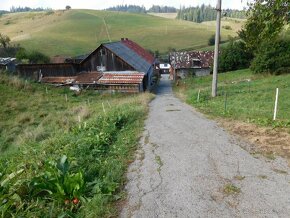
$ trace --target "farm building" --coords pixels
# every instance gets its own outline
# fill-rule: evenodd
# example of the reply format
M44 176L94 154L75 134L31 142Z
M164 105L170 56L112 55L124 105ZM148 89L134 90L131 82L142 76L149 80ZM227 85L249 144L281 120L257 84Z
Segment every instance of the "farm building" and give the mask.
M177 78L183 78L188 75L203 76L209 75L211 70L211 66L213 62L214 56L214 52L212 51L192 51L190 52L174 52L170 53L170 61L172 68L175 73Z
M6 58L0 58L0 70L7 70L13 72L15 71L15 64L16 58L12 58L8 57Z
M171 65L167 63L163 63L159 64L160 73L163 74L168 74L171 67Z
M77 59L66 59L66 63L46 64L24 64L18 65L18 72L20 76L29 77L37 80L41 77L67 77L76 76L82 72L87 72L96 71L100 72L109 71L135 71L144 73L144 77L142 86L144 90L150 89L152 85L152 80L155 62L155 58L148 52L138 44L128 39L123 39L118 42L104 43L88 55L81 56Z
M102 77L100 78L98 82L101 86L97 86L97 89L102 91L115 92L132 93L136 93L144 91L143 86L143 80L145 75L146 74L133 71L123 71L119 72L104 72Z

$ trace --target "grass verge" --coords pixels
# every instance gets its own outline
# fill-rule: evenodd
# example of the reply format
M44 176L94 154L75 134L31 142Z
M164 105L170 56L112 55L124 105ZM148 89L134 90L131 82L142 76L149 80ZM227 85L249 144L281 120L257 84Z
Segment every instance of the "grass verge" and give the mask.
M125 181L124 173L125 173L129 162L132 158L141 133L148 103L153 95L143 94L134 96L118 95L104 95L98 94L93 91L87 91L78 96L74 95L66 88L54 88L24 81L15 77L10 77L2 73L0 77L1 104L0 109L0 147L1 151L0 160L0 213L2 217L109 217L117 215L114 203L123 196L121 191ZM65 100L65 93L68 97L68 101Z
M201 111L211 116L234 119L257 124L262 126L281 127L290 128L290 102L286 99L290 99L290 75L273 76L269 75L261 75L253 74L250 70L246 70L242 70L220 74L219 73L218 90L218 95L215 99L211 97L211 84L212 78L211 76L203 77L197 77L189 78L179 83L180 85L174 88L176 93L190 104L197 108ZM276 88L280 88L280 92L278 106L278 111L277 120L273 122L273 114Z

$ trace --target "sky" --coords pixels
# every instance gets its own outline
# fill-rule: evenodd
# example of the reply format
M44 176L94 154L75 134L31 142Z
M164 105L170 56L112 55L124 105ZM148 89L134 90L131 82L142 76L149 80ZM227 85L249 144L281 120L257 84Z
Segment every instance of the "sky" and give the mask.
M112 6L128 4L139 5L144 5L148 10L153 4L158 5L174 6L179 9L180 5L185 6L195 6L203 4L210 4L215 7L217 0L0 0L0 10L9 10L13 6L20 6L24 7L25 6L33 8L41 7L45 8L60 9L64 9L66 5L70 5L74 9L104 9ZM251 0L222 0L222 8L224 9L228 8L241 9L247 5L247 1Z

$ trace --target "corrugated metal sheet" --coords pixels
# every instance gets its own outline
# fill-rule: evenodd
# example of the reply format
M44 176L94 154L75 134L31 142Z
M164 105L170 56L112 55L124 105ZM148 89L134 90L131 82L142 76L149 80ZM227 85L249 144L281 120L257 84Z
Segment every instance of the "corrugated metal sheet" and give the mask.
M181 69L183 68L185 69L198 67L203 68L209 68L213 62L214 55L214 51L192 51L190 52L176 52L170 53L170 59L171 65L177 69ZM195 65L195 63L193 63L197 61L199 61L198 65Z
M111 43L103 44L103 46L110 50L126 62L135 69L140 72L142 72L147 73L149 70L151 66L151 64L145 59L139 55L133 50L131 49L121 42L113 42L115 43Z
M82 73L76 76L74 83L77 84L93 84L97 83L100 78L101 78L103 74L99 72L95 71L96 72Z
M121 42L134 51L143 58L150 64L153 64L154 62L154 56L152 55L142 47L136 43L128 39L123 39L125 40L121 40Z
M0 58L0 65L6 65L10 63L11 62L15 61L16 59L17 58L12 58L9 57L5 58Z
M97 82L100 84L141 84L143 80L145 74L133 71L121 71L119 72L104 72L102 78Z

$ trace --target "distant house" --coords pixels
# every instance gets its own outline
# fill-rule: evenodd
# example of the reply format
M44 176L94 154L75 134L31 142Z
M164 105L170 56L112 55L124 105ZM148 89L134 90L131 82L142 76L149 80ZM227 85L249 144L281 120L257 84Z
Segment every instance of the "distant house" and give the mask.
M154 56L148 52L138 44L126 38L127 39L121 39L121 41L101 44L101 45L88 55L81 56L77 59L66 60L66 63L48 64L24 64L18 65L18 71L21 76L29 77L36 79L35 76L42 77L52 77L75 76L82 72L99 71L97 72L112 71L116 72L121 71L136 71L144 74L143 84L142 86L144 90L150 89L154 80L152 80L154 70L155 60Z
M14 72L16 67L15 66L16 62L15 64L16 58L12 58L8 57L6 58L0 58L0 70L6 70L12 72Z
M191 51L189 52L174 52L170 53L170 61L172 68L175 72L177 77L182 78L183 78L188 75L203 76L209 75L211 70L211 65L213 64L214 52L212 51Z
M167 63L161 63L160 65L159 63L159 68L161 72L160 73L164 74L168 74L171 67L171 65Z

